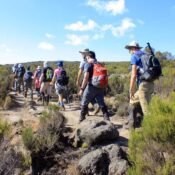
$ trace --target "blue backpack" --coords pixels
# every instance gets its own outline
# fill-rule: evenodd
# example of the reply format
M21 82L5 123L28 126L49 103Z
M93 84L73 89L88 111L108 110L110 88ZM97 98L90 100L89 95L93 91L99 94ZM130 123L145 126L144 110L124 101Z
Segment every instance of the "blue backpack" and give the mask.
M24 75L24 81L29 82L33 81L32 80L33 73L31 71L27 71Z

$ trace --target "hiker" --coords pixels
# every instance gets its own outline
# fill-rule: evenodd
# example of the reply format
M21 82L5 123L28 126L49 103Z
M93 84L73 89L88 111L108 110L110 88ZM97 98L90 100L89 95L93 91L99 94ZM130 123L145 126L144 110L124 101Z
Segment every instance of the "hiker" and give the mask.
M134 41L133 41L124 47L129 50L129 52L131 55L131 73L129 95L130 96L129 109L129 116L127 126L128 124L128 128L132 128L137 126L137 116L136 116L138 111L142 113L141 115L146 115L148 112L148 104L150 103L151 97L154 91L154 82L152 81L146 81L141 79L141 75L140 70L143 69L143 65L142 62L141 57L146 54L146 53L140 50L143 47L140 47L138 43ZM137 83L137 91L135 88L135 83ZM141 110L140 108L141 106Z
M67 74L63 67L63 61L58 61L57 66L58 66L54 71L54 75L50 84L53 85L55 82L55 87L56 93L58 96L58 106L63 110L65 110L65 108L63 100L63 95L66 94L67 90L67 86L69 81L69 77L65 74Z
M25 73L25 69L23 65L24 64L18 64L18 66L15 77L17 77L17 89L20 94L21 92L21 85L22 87L22 91L24 91L24 84L23 77Z
M36 69L36 70L33 77L34 81L35 90L37 94L38 100L38 102L41 98L40 87L41 85L39 80L41 76L42 72L42 70L41 66L38 66Z
M91 51L89 51L86 56L87 62L85 65L84 70L84 76L79 93L80 96L82 96L81 107L81 111L80 115L79 122L82 122L85 118L86 115L88 111L88 105L92 100L96 99L98 104L100 107L103 113L103 116L105 120L109 120L109 115L106 104L105 105L104 98L104 88L99 88L92 85L93 72L94 64L98 63L97 62L95 52Z
M24 75L24 97L27 98L28 88L30 91L31 100L33 100L33 91L32 84L33 78L33 74L30 70L30 66L27 66L27 70Z
M83 58L84 59L80 62L78 74L76 84L78 88L79 88L81 84L80 79L81 81L81 76L83 75L84 67L85 63L86 65L87 60L86 59L86 55L89 51L89 49L84 49L84 51L79 51L79 54L80 52Z
M52 69L47 61L46 60L43 64L43 70L39 80L41 85L40 92L43 100L43 104L45 101L48 106L48 104L50 99L51 93L51 88L50 83L53 77L53 69Z
M80 88L81 82L80 81L84 71L84 67L87 62L86 57L86 56L90 50L87 48L81 51L78 52L81 53L83 60L80 62L78 74L76 84L78 88ZM96 100L97 99L94 99L90 102L92 105L94 109L95 104L97 103ZM95 109L94 114L95 116L100 110L99 106ZM90 113L86 114L89 115L89 114Z
M17 63L13 65L12 68L12 72L14 76L13 85L13 89L16 93L17 89L17 75L18 63Z

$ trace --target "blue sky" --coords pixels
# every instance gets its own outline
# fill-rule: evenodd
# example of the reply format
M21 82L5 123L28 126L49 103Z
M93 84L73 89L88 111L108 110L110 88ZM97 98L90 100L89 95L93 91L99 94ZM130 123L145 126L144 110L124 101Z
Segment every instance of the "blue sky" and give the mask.
M81 56L78 51L87 48L96 51L97 59L101 61L129 61L130 57L127 50L123 47L128 43L134 40L139 42L141 46L145 46L148 40L156 50L164 51L168 51L175 55L175 21L175 0L149 0L145 1L141 0L0 0L0 64L34 61L54 61L58 60L81 61Z

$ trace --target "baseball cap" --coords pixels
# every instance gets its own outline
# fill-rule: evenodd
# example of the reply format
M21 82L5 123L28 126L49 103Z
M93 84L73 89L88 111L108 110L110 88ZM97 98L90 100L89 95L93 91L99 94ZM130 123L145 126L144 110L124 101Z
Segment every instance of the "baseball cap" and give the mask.
M79 53L83 53L81 54L88 53L90 50L87 48L81 51L79 51Z

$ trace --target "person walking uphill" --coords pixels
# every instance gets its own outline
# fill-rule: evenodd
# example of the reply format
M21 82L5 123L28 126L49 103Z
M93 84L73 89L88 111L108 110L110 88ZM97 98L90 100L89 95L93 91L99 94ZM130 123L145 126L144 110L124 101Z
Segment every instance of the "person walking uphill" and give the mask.
M65 110L65 108L63 100L63 96L66 92L67 90L67 86L69 81L69 77L68 77L66 72L63 67L63 61L58 61L57 66L59 67L55 69L54 74L54 75L50 84L53 85L55 81L55 87L56 93L58 96L58 105L62 108L60 109Z
M96 56L94 52L93 51L89 51L86 56L87 62L85 65L84 70L84 76L79 93L80 97L81 96L83 95L81 103L81 111L80 115L79 122L82 122L85 118L86 115L88 111L88 105L92 100L96 99L98 104L100 107L103 113L103 116L105 120L109 120L109 115L107 107L104 101L104 88L100 88L95 86L97 85L93 84L93 77L94 65L97 64Z
M139 44L134 41L133 41L124 47L127 49L128 49L130 54L131 54L131 64L132 68L131 70L130 87L129 92L130 96L129 113L128 128L135 128L137 124L136 123L137 121L136 116L137 110L140 104L143 114L146 115L148 112L148 104L150 103L151 97L154 91L154 82L152 81L148 81L142 80L140 70L143 69L143 66L141 58L145 53L139 49L143 48L139 46ZM135 87L135 83L136 81L138 90L136 92Z
M28 65L27 70L24 75L24 97L27 98L28 88L30 91L31 100L33 100L33 91L32 84L33 78L33 74L30 70L30 65L29 67Z
M47 105L48 105L50 98L51 92L51 88L50 83L53 77L54 72L52 68L50 66L46 60L43 64L43 71L39 80L41 85L40 92L42 96L43 100L44 103L45 101Z

